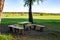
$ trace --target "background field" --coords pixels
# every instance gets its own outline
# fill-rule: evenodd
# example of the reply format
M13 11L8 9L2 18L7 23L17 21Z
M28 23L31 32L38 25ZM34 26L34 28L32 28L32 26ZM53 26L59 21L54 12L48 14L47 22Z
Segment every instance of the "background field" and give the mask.
M33 11L33 18L36 19L57 19L55 20L60 19L60 14L56 14L46 13L34 13ZM28 13L26 12L6 12L2 13L2 18L28 18Z

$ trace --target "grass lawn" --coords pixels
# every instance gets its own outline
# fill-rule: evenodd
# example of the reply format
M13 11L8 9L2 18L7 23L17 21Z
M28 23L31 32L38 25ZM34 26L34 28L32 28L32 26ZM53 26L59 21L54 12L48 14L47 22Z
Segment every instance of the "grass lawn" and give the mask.
M40 25L43 25L46 26L49 30L53 30L53 31L46 31L47 32L41 33L41 35L38 36L36 35L35 36L23 36L21 40L27 40L28 39L28 40L60 40L60 20L57 19L56 21L55 19L52 20L52 19L35 19L33 20L35 24L40 24ZM9 24L16 24L18 22L28 21L28 19L23 19L23 18L21 18L19 19L19 18L4 18L2 19L2 23L0 25L5 26L9 25ZM6 39L6 40L9 40L10 37L9 35L5 35L3 34L3 35L0 35L0 39L2 39L5 40L5 38L8 38L8 39ZM14 37L11 34L12 38L11 39ZM58 31L55 30L58 30ZM6 36L6 37L3 36ZM59 31L59 32L58 32ZM9 37L8 37L9 36ZM17 38L17 37L16 37ZM19 37L20 38L20 37ZM4 39L3 38L4 38Z
M13 39L12 35L8 34L10 35L0 34L0 40L13 40Z
M19 18L21 19L17 18L3 18L1 24L2 25L14 24L19 22L28 21L27 19L23 19Z
M52 30L60 30L60 20L56 20L52 19L54 20L50 19L34 19L34 21L33 19L34 23L42 25L44 25L48 28ZM4 25L15 24L19 22L28 21L28 19L19 18L21 19L17 18L3 18L2 21L1 25Z

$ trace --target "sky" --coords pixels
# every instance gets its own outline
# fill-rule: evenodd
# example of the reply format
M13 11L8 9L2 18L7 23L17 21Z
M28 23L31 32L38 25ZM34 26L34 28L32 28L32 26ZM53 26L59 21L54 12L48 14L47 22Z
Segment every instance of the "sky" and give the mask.
M32 11L35 12L39 12L52 13L60 13L60 0L43 0L42 4L40 1L38 5L37 3L36 1L32 7ZM24 0L5 0L3 12L28 12L28 6L24 7Z

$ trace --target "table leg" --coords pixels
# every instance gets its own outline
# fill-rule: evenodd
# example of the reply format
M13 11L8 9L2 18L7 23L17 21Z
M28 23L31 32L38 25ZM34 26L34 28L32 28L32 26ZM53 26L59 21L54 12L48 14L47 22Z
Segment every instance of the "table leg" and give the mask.
M25 32L25 25L23 25L24 29Z
M37 29L36 28L35 24L33 30Z

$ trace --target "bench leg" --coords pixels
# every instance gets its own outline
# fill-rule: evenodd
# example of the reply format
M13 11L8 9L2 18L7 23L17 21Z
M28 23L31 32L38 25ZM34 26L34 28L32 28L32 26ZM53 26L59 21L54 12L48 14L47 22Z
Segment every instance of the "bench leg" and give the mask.
M16 30L18 29L10 27L10 32L15 33L16 33Z
M31 25L30 28L29 30L31 30Z
M41 27L40 29L40 33L41 32L45 31L43 29L45 28Z
M30 31L31 29L34 30L36 29L36 26L33 26L33 29L32 26L30 26Z
M12 27L9 27L9 31L12 32L13 32L13 31Z
M15 34L17 29L15 27L14 29L13 27L13 31Z
M20 35L22 35L23 34L21 29L20 31Z

